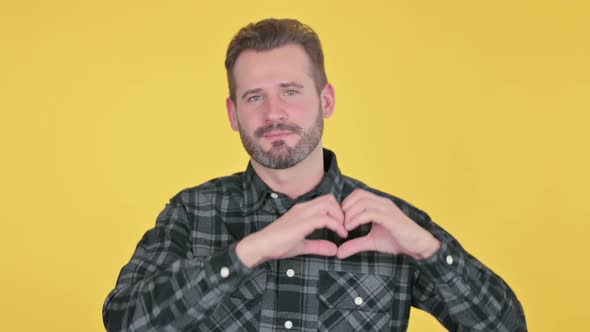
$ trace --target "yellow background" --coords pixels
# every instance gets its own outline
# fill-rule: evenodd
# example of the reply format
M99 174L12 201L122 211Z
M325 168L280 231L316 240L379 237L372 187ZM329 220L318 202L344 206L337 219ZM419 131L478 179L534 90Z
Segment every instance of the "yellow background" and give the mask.
M512 286L524 306L530 331L586 331L589 265L586 244L590 214L588 199L590 81L589 8L586 1L233 1L2 1L0 7L0 106L2 258L0 312L2 331L102 331L101 306L123 265L168 199L181 189L246 168L247 157L226 119L224 101L227 91L223 61L227 43L240 26L267 17L296 17L314 27L323 40L329 81L336 87L337 103L335 116L326 123L325 145L337 152L343 172L405 199L426 211ZM433 318L415 309L409 331L444 331Z

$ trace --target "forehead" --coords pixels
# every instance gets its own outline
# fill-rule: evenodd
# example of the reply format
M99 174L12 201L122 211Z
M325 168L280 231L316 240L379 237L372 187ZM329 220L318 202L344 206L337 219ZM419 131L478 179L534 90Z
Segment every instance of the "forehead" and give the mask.
M312 80L311 71L311 61L301 45L289 44L281 47L262 51L250 49L243 51L237 58L234 68L234 78L237 91L245 89L258 88L262 88L280 84L285 82L298 81L302 83L306 83Z

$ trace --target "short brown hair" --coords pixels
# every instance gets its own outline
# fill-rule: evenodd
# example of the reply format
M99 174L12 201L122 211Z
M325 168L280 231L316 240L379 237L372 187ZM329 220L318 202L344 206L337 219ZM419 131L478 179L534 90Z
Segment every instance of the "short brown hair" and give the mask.
M287 44L296 44L302 46L309 58L312 64L312 74L318 95L327 83L327 78L324 65L324 57L319 37L311 28L295 19L276 19L270 18L255 23L251 23L244 27L234 36L229 45L226 55L225 65L227 73L230 97L235 104L235 91L236 87L233 75L233 68L238 57L244 50L253 49L258 51L269 50L283 46Z

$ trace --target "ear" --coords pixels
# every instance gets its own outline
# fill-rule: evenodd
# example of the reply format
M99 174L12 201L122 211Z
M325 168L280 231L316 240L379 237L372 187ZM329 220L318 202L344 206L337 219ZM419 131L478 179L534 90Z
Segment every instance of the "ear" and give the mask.
M334 113L335 109L335 91L333 86L329 82L321 92L320 97L321 106L324 118L329 118Z
M228 116L231 128L235 131L239 130L236 105L235 104L230 97L227 97L226 101L226 105Z

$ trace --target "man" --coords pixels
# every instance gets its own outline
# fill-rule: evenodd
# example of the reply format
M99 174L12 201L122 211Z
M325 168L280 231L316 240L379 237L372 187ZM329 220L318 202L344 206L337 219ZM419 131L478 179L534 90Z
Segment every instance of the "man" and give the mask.
M242 28L229 45L226 61L230 95L226 103L231 127L238 132L251 159L245 172L212 180L197 187L184 190L174 197L159 216L155 227L144 235L131 260L122 270L115 288L107 298L102 314L108 331L270 331L281 330L314 331L406 331L411 305L430 312L448 329L454 331L527 331L522 307L506 283L464 250L454 238L432 221L427 214L398 198L378 191L340 173L333 152L322 148L323 120L334 113L334 87L327 81L320 42L313 30L297 21L268 19Z

